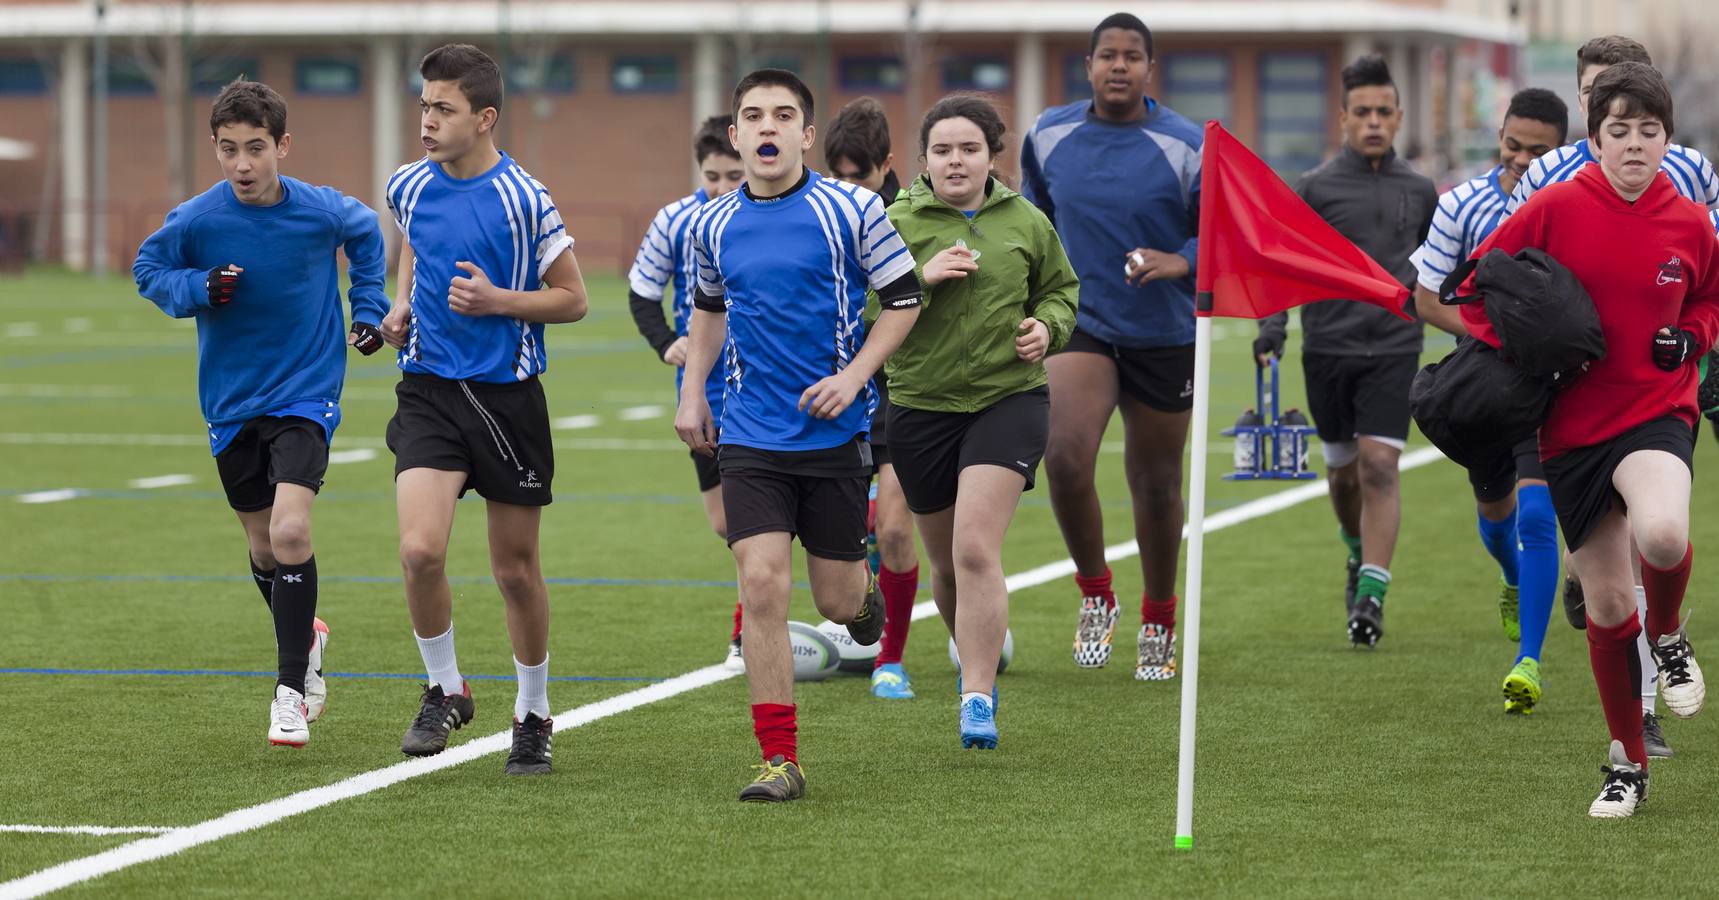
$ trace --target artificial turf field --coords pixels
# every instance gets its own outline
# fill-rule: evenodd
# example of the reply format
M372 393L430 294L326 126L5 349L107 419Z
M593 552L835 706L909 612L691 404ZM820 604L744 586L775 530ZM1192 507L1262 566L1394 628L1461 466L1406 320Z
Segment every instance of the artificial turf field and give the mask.
M861 677L798 686L806 800L780 808L734 802L756 759L743 678L729 678L558 733L553 776L509 779L496 752L105 875L64 892L128 896L1321 896L1698 895L1719 890L1719 711L1665 725L1677 759L1654 764L1650 801L1631 821L1589 821L1607 741L1581 638L1555 609L1544 662L1547 697L1532 718L1505 718L1498 688L1514 657L1496 619L1496 567L1481 553L1465 476L1443 460L1404 474L1404 517L1383 641L1374 653L1348 649L1341 602L1343 552L1323 498L1239 523L1208 537L1194 851L1172 851L1179 683L1135 683L1129 614L1108 669L1077 670L1068 653L1078 602L1067 577L1014 592L1010 613L1018 656L1000 684L998 751L960 750L945 633L935 617L915 624L905 659L918 699L875 701ZM398 738L416 711L421 665L399 587L391 460L381 441L397 375L390 357L352 358L333 464L313 516L323 618L331 624L330 705L304 751L271 748L263 741L274 660L272 626L246 571L244 539L223 499L195 403L195 332L136 297L131 284L39 272L0 281L0 613L0 825L185 827L402 762ZM544 515L543 544L552 608L551 673L558 712L625 694L721 661L734 600L732 559L705 526L689 461L670 428L672 377L635 336L619 278L590 275L591 316L549 331L551 417L595 416L557 433L556 503ZM462 669L473 678L478 719L450 741L453 749L508 727L513 693L512 673L499 596L488 581L481 501L461 503L449 558ZM0 883L152 835L0 833ZM1042 488L1025 497L1005 550L1005 569L1017 574L1067 557ZM1251 402L1247 323L1220 323L1213 377L1213 432ZM1132 535L1118 446L1100 457L1109 541ZM1690 593L1693 645L1719 648L1711 575L1699 565ZM1694 544L1719 548L1712 479L1695 486ZM1284 488L1212 480L1210 510L1227 509ZM1140 573L1133 558L1115 563L1119 596L1137 596ZM1289 364L1284 396L1300 398L1299 365ZM1214 436L1214 468L1227 468L1228 444ZM793 617L818 621L802 589ZM1710 467L1716 452L1704 436L1696 460Z

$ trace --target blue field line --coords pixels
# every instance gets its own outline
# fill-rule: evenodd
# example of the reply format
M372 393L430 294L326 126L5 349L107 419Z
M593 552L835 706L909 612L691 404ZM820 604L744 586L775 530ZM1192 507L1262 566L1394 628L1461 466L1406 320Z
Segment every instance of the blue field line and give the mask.
M254 577L246 575L102 574L49 573L0 573L0 582L98 582L131 583L251 583ZM737 589L736 581L658 578L654 579L547 577L546 583L557 586L713 588ZM318 580L320 584L401 584L400 576L341 576L319 575ZM488 585L494 583L493 578L481 576L449 577L451 585ZM796 583L796 587L804 589L810 586L804 583Z
M0 667L0 675L57 675L204 677L277 677L277 671L265 671L194 669L111 669L32 667ZM643 676L549 676L547 680L557 682L660 682L668 679ZM346 679L379 679L424 681L428 677L421 673L391 673L327 672L324 677ZM491 675L469 674L462 676L469 681L517 681L517 675Z

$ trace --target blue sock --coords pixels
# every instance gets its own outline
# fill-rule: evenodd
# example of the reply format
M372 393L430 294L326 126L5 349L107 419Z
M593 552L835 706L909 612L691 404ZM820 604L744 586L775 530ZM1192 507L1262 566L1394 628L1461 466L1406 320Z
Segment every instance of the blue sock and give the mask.
M1521 576L1519 596L1519 611L1521 634L1518 659L1529 657L1540 660L1559 576L1560 557L1557 522L1548 488L1540 484L1519 488L1518 503L1518 527L1521 538Z
M1486 550L1499 564L1507 584L1514 586L1519 584L1518 558L1517 511L1513 511L1511 515L1503 521L1493 522L1481 515L1477 515L1479 533Z

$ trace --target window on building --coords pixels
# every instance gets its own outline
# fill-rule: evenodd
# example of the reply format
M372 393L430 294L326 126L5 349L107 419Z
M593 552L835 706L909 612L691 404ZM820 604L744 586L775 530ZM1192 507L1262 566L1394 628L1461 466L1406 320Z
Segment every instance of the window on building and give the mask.
M898 57L888 56L872 57L850 57L840 60L838 68L839 83L844 90L858 91L900 92L904 88L906 80L904 65Z
M1012 83L1012 71L1008 59L998 56L957 56L944 61L942 68L942 82L945 90L972 90L990 92L1000 92L1008 90Z
M154 93L154 84L142 66L134 59L121 56L110 57L108 73L108 89L111 96L146 96Z
M192 83L194 91L201 94L216 94L228 84L237 79L260 80L260 62L254 57L219 57L197 60L192 67Z
M576 88L576 71L574 58L568 53L546 54L515 54L509 57L507 69L507 89L527 92L550 93L571 93ZM418 85L421 90L421 78Z
M1260 155L1281 175L1290 179L1320 163L1326 147L1330 109L1325 56L1320 53L1296 52L1268 52L1260 54L1259 61Z
M612 63L610 81L612 90L617 93L675 92L680 88L679 69L679 60L672 56L648 56L615 57Z
M0 59L0 95L13 96L41 95L46 93L48 84L47 74L42 64L35 59Z
M1221 53L1188 53L1167 57L1161 67L1163 99L1173 110L1200 125L1209 119L1228 120L1231 109L1231 67L1229 55Z
M1079 52L1071 52L1064 56L1062 71L1063 79L1064 102L1073 102L1079 100L1090 100L1093 94L1086 69L1086 54Z
M297 93L308 95L339 96L358 94L361 88L361 66L356 60L322 57L300 57L295 64L295 85Z

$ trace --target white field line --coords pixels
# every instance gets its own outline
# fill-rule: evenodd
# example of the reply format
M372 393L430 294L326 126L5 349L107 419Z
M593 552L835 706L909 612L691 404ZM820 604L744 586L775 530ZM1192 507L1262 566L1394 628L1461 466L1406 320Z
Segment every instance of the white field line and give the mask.
M622 409L618 415L621 420L630 422L645 421L660 418L665 415L666 409L661 405L642 405Z
M170 474L166 475L133 479L129 483L132 488L141 489L152 489L185 485L195 482L195 477L189 474Z
M63 324L64 333L73 334L89 333L93 327L93 320L86 317L75 317L66 319Z
M1 884L0 900L32 898L120 870L173 855L184 850L263 827L292 816L376 791L397 783L508 749L511 742L511 731L503 731L454 746L435 756L408 760L162 834L59 864ZM691 671L675 678L571 709L554 717L555 732L575 728L738 676L719 664ZM1262 497L1205 518L1205 531L1210 533L1274 513L1326 494L1326 483L1321 479ZM1044 584L1075 572L1072 561L1066 559L1007 577L1006 587L1013 591ZM1400 462L1403 470L1417 468L1443 458L1436 449L1427 448L1405 455ZM1106 548L1106 559L1122 559L1138 551L1133 541ZM936 615L935 603L927 600L914 606L912 618L917 620Z
M20 824L0 825L0 833L24 833L102 836L132 834L163 834L178 830L172 827L156 826L51 826Z
M0 397L63 398L95 398L99 399L118 398L133 396L134 392L131 387L119 385L78 385L11 383L0 383Z
M6 338L25 338L37 336L40 332L38 324L34 322L15 322L6 326L4 333Z
M18 496L18 502L26 504L43 504L67 501L84 495L85 491L75 488L62 488L22 494Z
M378 450L370 448L356 448L331 452L328 457L328 464L333 465L363 462L374 460L378 455Z
M600 424L600 419L597 415L585 414L557 418L552 421L553 428L567 430L574 430L590 428Z

